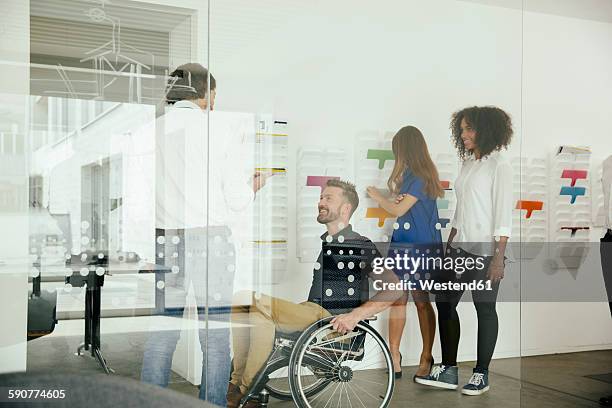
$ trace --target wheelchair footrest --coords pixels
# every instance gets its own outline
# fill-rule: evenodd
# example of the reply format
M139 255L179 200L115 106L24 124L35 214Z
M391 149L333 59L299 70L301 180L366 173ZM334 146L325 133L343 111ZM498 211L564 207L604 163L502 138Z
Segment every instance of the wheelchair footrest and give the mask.
M269 400L270 395L269 395L268 391L264 388L257 394L251 393L243 399L240 406L243 407L250 401L254 401L258 403L259 407L263 408L267 407Z

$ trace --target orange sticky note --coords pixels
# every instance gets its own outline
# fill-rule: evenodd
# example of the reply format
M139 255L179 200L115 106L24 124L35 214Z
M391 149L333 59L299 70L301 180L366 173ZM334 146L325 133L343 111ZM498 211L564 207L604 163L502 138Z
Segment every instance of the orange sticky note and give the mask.
M395 217L382 208L378 207L379 208L373 208L369 207L371 208L367 208L366 214L366 218L377 218L378 220L378 225L379 227L383 227L386 219L389 218L395 218Z

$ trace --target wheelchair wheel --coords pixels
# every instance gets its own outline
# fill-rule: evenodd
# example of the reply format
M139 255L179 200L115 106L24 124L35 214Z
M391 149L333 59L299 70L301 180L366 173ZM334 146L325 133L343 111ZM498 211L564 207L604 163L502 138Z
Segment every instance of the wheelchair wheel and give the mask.
M389 406L394 386L394 379L392 359L385 341L368 323L360 322L352 332L342 335L335 331L330 322L332 318L327 318L307 329L298 340L292 353L289 366L289 377L290 389L295 402L299 408L338 407L352 407L383 408ZM327 378L331 383L317 394L306 393L304 387L313 381L313 371L320 378Z
M289 375L288 365L289 359L285 357L283 358L278 358L270 362L268 370L270 374L268 375L269 379L265 387L272 397L277 399L286 401L293 400L289 384L288 374ZM325 388L331 381L326 378L318 378L314 377L312 382L305 384L305 395L309 396L317 394Z

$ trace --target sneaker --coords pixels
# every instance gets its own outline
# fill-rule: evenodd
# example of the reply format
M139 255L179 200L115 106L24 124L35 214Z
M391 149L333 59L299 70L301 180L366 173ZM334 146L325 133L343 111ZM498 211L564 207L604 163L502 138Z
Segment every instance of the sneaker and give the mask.
M415 382L425 385L441 388L454 390L458 388L458 366L446 366L441 364L433 367L429 375L424 377L416 377Z
M462 394L474 396L483 394L489 390L488 371L478 372L474 370L473 374L468 383L462 389Z

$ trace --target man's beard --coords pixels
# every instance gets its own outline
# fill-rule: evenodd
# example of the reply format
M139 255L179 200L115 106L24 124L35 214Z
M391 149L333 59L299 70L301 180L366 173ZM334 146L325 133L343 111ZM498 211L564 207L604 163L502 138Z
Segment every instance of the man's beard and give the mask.
M338 219L339 217L339 213L331 211L330 209L325 208L326 212L324 213L319 213L317 220L320 224L326 224L334 221Z

